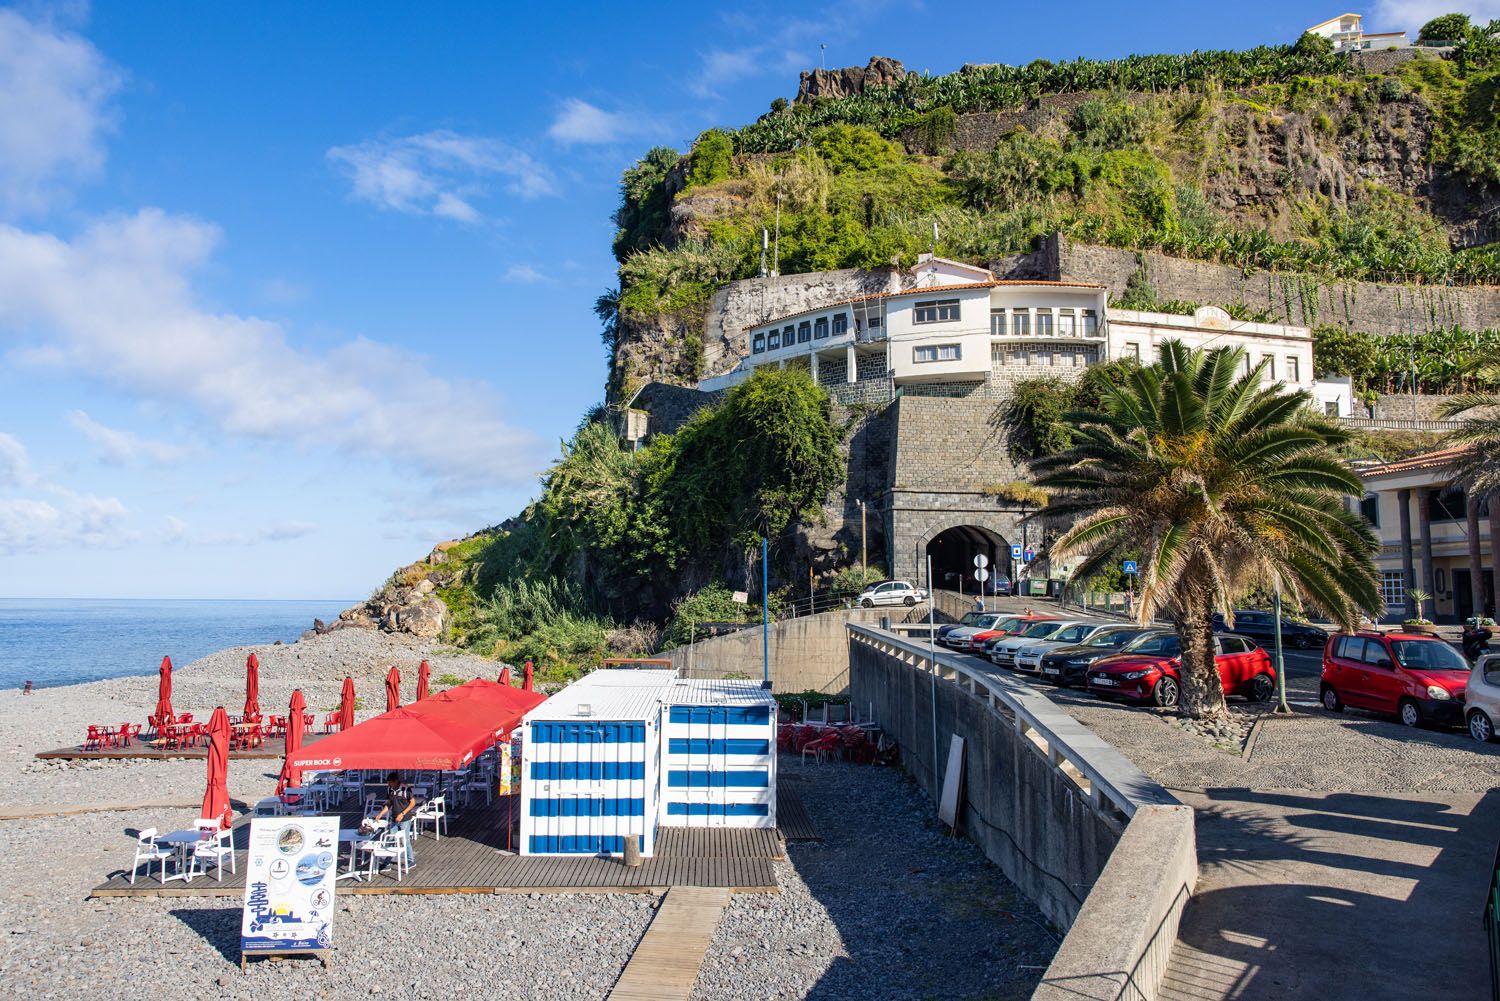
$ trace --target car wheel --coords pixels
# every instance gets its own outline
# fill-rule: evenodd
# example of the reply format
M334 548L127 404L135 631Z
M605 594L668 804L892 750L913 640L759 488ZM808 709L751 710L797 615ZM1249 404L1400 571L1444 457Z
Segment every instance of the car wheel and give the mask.
M1324 708L1329 712L1338 713L1344 711L1344 705L1336 690L1329 686L1325 685L1322 690L1321 701Z
M909 607L916 605L916 599L912 596L906 596L903 600L905 605Z
M1469 713L1467 722L1470 735L1479 742L1488 742L1494 739L1495 731L1494 724L1485 712L1476 709Z
M1274 695L1276 686L1274 677L1269 674L1262 673L1255 676L1251 681L1249 697L1253 702L1268 702Z
M1152 699L1155 705L1162 707L1171 707L1176 706L1179 700L1179 691L1177 682L1171 678L1163 676L1158 682L1152 691Z
M1423 718L1420 706L1410 699L1401 701L1398 707L1398 715L1402 724L1409 727L1417 727L1422 724Z
M868 608L873 607L873 603L872 599L868 598L863 598L860 602L861 607Z

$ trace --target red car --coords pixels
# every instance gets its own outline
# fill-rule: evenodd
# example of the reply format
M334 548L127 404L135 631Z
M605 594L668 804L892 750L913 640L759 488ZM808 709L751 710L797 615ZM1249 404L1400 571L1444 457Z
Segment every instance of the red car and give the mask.
M1086 688L1093 694L1155 704L1164 707L1176 706L1180 693L1180 646L1177 634L1170 632L1152 632L1138 637L1125 646L1121 653L1095 661L1086 671ZM1274 666L1268 654L1247 638L1232 634L1217 634L1215 660L1226 695L1239 695L1255 701L1267 701L1275 692Z
M986 651L988 646L994 641L1021 631L1034 622L1055 620L1058 616L1034 614L1011 616L996 623L995 628L977 633L969 637L967 648L970 652L981 653Z
M1427 721L1461 726L1470 667L1458 651L1446 641L1425 634L1365 632L1331 636L1325 645L1321 681L1321 701L1330 712L1341 712L1345 705L1396 714L1405 725L1416 727Z

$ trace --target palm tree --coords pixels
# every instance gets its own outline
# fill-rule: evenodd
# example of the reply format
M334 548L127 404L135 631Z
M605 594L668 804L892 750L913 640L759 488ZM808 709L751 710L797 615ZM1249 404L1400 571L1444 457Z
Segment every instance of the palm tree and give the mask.
M1500 499L1500 392L1476 390L1450 397L1440 409L1439 416L1444 419L1460 419L1460 426L1444 436L1446 446L1466 449L1450 466L1456 483L1474 497ZM1465 370L1474 385L1500 386L1500 362L1486 359L1473 362Z
M1181 708L1192 718L1223 716L1227 709L1213 658L1212 613L1221 611L1232 624L1233 603L1251 587L1279 587L1297 603L1315 608L1342 626L1353 628L1360 610L1376 610L1380 600L1372 559L1379 546L1367 522L1343 506L1345 497L1363 492L1358 478L1332 450L1350 439L1350 433L1313 415L1307 391L1288 391L1284 384L1261 385L1261 366L1245 374L1245 353L1240 347L1192 351L1176 340L1164 343L1160 362L1133 372L1122 385L1104 390L1101 412L1071 413L1065 419L1078 424L1076 446L1036 463L1039 484L1051 491L1049 504L1037 516L1076 521L1053 546L1053 555L1081 557L1070 578L1085 581L1124 555L1138 553L1141 587L1135 614L1146 625L1161 611L1171 618L1182 645Z

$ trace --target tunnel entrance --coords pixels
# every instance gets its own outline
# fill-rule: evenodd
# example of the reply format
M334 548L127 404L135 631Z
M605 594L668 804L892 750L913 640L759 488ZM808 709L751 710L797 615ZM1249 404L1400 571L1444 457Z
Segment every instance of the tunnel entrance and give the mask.
M981 584L975 577L974 557L981 554L988 558L989 579L983 583L984 594L994 593L997 576L1008 579L1010 572L1010 547L1006 539L987 529L970 524L944 530L932 538L926 546L926 555L931 558L932 574L931 586L935 589L959 591L965 594L978 594Z

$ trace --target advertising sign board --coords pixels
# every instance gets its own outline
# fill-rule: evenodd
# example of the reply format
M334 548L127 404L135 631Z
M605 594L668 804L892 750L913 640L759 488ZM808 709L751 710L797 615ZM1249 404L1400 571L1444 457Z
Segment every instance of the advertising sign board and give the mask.
M326 961L326 951L331 948L339 837L339 817L258 817L251 820L241 938L242 968L248 956L314 952Z

